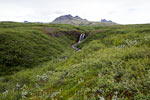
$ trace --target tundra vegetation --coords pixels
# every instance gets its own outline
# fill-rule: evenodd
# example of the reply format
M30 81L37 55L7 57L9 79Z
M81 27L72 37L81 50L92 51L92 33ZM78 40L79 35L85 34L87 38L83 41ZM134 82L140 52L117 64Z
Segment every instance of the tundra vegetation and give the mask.
M0 25L0 99L3 100L150 100L150 31L150 24L140 25L125 25L103 26L81 26L50 24L21 23L5 22L1 22ZM71 47L71 45L77 42L79 37L82 33L86 34L86 38L79 44L76 46L81 49L78 52Z

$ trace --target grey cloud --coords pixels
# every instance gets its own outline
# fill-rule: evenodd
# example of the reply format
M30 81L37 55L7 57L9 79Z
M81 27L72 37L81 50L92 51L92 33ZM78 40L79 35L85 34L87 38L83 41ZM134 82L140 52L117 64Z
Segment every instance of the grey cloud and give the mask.
M65 12L61 11L56 11L52 13L56 14L65 14Z
M70 14L74 15L78 15L89 20L95 21L97 20L98 21L101 19L99 18L104 18L109 19L115 21L119 23L127 24L128 23L148 23L148 20L150 23L150 14L146 12L149 12L150 6L149 7L150 1L148 0L0 0L0 20L6 20L21 21L26 20L37 21L35 20L44 21L48 21L48 22L53 20L57 17L61 15ZM1 17L4 16L6 17ZM139 20L134 20L137 19Z
M127 10L131 12L133 12L137 10L135 8L131 8Z

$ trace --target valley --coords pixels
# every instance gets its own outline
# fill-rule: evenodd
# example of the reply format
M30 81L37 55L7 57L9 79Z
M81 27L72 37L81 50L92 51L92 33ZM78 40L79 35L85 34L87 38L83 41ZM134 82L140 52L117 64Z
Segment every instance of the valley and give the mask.
M150 98L150 55L150 24L128 25L100 25L96 26L60 24L54 24L27 23L5 22L0 22L0 100L149 100Z

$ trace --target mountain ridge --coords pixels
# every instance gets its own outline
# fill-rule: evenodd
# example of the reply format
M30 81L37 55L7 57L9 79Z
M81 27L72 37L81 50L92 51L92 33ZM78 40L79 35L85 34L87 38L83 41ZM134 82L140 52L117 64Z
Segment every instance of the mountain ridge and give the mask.
M84 19L78 16L75 16L75 17L70 14L69 15L65 15L58 17L53 21L51 22L54 24L65 24L80 25L115 25L116 23L110 20L109 21L105 20L105 23L103 20L94 22L95 21L89 21L86 19Z

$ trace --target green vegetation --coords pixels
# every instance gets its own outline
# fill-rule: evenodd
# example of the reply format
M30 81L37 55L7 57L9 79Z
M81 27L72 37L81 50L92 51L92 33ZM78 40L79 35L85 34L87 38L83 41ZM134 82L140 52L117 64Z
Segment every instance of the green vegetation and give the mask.
M0 66L1 64L0 71L0 75L4 75L10 74L14 71L18 71L26 67L26 68L30 68L34 66L38 65L57 57L67 50L69 51L71 48L71 44L74 42L75 38L70 36L69 33L64 35L65 34L61 34L61 31L71 31L76 31L74 27L73 26L65 25L64 25L60 27L57 25L52 25L32 24L27 24L8 22L9 23L4 22L2 23L0 23ZM58 27L59 29L56 28Z
M98 26L92 27L84 26L80 26L54 25L45 25L40 26L40 29L32 28L31 29L31 24L23 26L26 27L21 35L27 31L32 31L33 33L29 33L38 38L44 36L47 40L47 44L50 40L50 45L53 43L58 43L58 48L60 49L55 49L55 47L49 48L46 49L54 49L51 56L54 59L47 59L45 63L40 63L40 66L35 65L33 68L28 69L24 69L12 75L2 76L0 79L0 99L5 100L50 100L48 99L57 100L109 100L149 100L150 98L150 47L150 25L127 25L123 26L119 25L111 26ZM75 42L75 39L79 36L75 36L78 32L83 33L85 32L88 36L82 43L77 46L82 50L77 52L72 50L71 47L71 43ZM41 32L42 27L57 27L60 33L55 31L48 33L58 37L54 37L43 35ZM18 29L19 32L14 37L18 39L17 37L20 31L19 31L20 24L17 28L10 29L15 33ZM42 52L41 55L43 57L37 56L37 61L41 58L46 56ZM61 54L61 57L54 53L54 52L57 52ZM65 35L69 32L73 32L74 34ZM4 28L0 28L3 32L7 29ZM69 48L70 45L70 49L66 49L67 46ZM39 50L42 51L40 46ZM37 44L38 47L41 44ZM34 34L33 30L36 32ZM34 24L32 27L35 27ZM30 28L29 30L25 29ZM66 44L69 42L70 44Z

